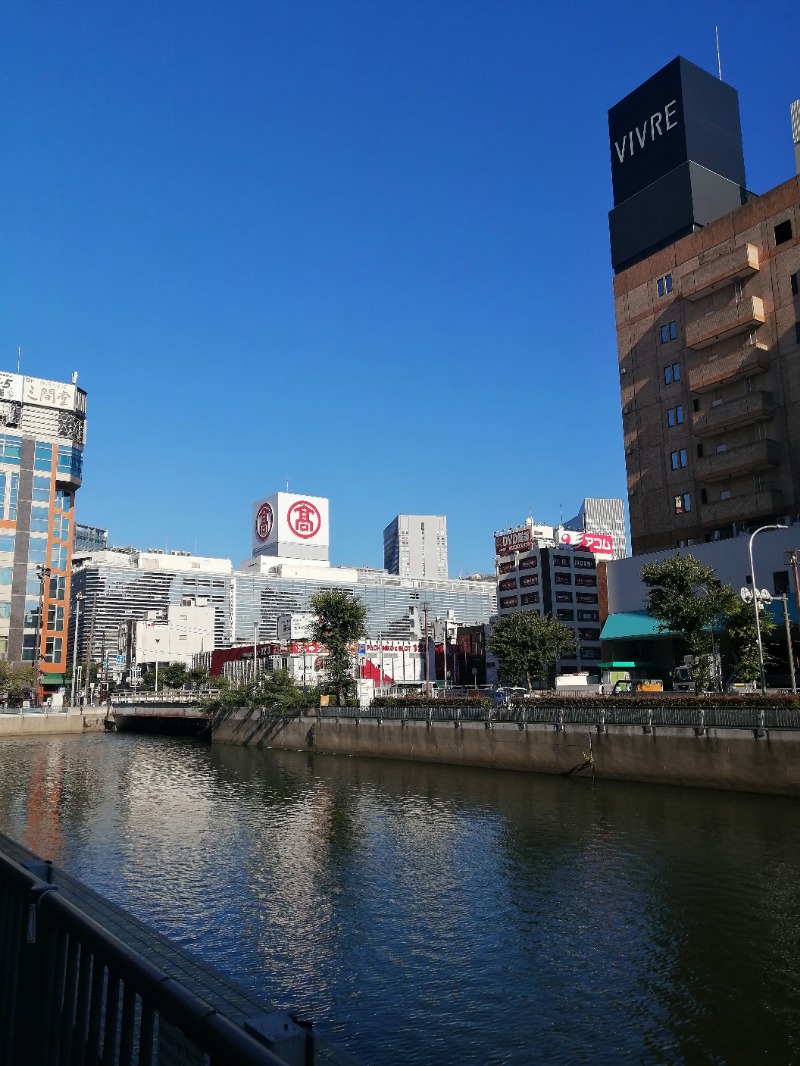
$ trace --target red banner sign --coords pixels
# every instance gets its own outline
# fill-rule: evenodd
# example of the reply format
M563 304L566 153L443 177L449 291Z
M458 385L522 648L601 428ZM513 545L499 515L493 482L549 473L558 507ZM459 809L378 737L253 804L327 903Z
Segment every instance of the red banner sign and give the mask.
M506 555L516 552L527 551L532 548L532 531L530 526L523 526L495 535L495 542L496 555Z

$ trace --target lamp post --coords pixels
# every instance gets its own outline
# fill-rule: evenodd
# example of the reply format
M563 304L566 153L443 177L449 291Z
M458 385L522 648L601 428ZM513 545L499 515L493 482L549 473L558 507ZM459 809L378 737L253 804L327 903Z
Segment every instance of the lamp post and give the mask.
M85 597L84 593L78 592L75 598L76 602L75 621L73 637L72 676L71 681L70 706L74 706L76 686L77 654L78 635L80 612L81 604Z
M154 696L157 696L158 690L158 668L159 664L158 657L158 646L160 641L160 637L154 637L154 642L156 647L155 670Z
M761 694L766 695L766 686L764 661L759 614L760 608L759 598L756 594L757 590L757 585L754 572L753 555L753 541L758 534L765 531L789 528L781 524L768 524L758 528L750 535L748 547L750 567L750 573L753 591L753 599L755 614L757 647L759 660Z

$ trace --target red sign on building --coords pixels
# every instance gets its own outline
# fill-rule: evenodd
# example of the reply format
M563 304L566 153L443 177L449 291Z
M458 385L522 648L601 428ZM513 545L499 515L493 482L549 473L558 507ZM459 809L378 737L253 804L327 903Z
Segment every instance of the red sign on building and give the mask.
M496 555L503 555L530 550L532 546L532 531L528 525L495 535L495 545Z
M272 530L274 520L274 516L272 508L270 504L265 502L259 509L256 515L255 526L255 532L258 539L263 541L268 539Z
M289 509L287 515L287 522L294 535L303 539L313 538L320 530L322 523L320 512L314 504L306 500L297 500Z

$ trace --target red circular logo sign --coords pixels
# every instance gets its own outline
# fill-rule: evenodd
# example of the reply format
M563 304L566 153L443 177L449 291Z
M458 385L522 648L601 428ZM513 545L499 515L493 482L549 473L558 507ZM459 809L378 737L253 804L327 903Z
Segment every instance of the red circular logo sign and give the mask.
M263 541L269 538L273 525L274 517L272 508L269 503L263 503L256 514L255 525L255 532L258 539Z
M297 500L289 509L287 515L287 522L294 535L302 539L308 539L316 536L321 527L321 515L316 506L307 500Z

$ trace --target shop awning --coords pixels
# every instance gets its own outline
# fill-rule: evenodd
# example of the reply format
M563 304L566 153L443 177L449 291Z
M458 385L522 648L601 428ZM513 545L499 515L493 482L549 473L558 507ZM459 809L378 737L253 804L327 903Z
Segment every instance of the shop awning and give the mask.
M60 686L65 684L65 675L62 673L46 673L42 675L42 686L48 686L55 685Z
M599 669L613 670L644 669L649 669L654 667L658 664L639 660L637 661L616 661L602 662L597 664Z
M655 639L674 636L669 631L660 629L658 620L652 617L646 612L622 612L608 616L601 632L601 641L612 640L618 640Z

